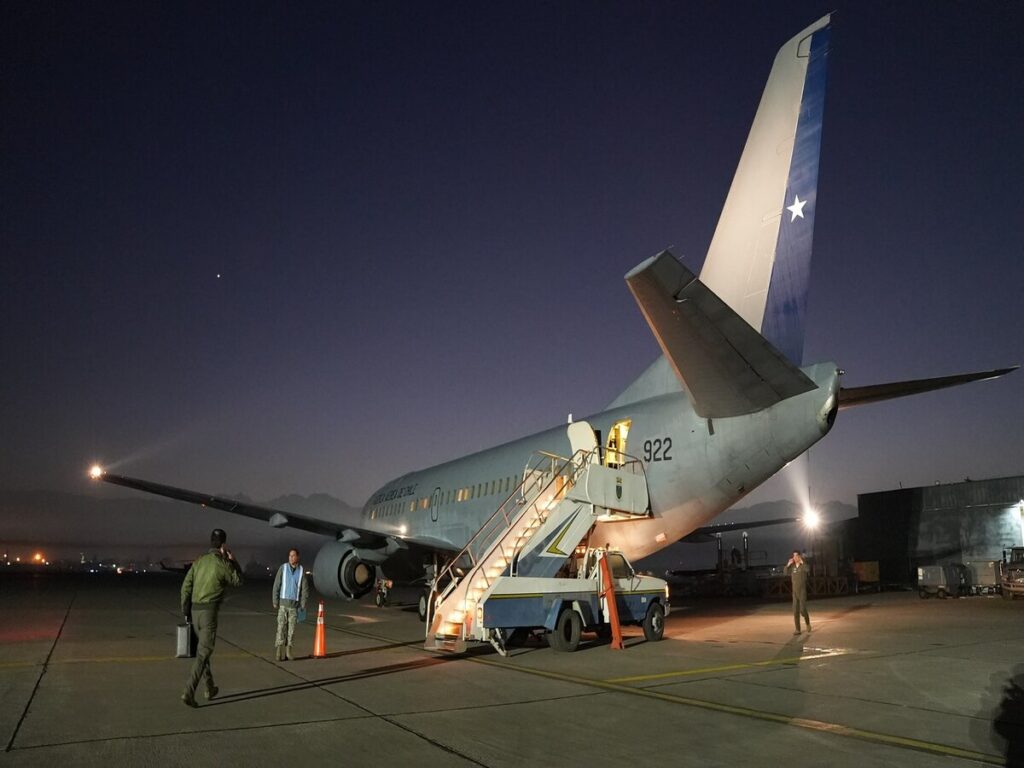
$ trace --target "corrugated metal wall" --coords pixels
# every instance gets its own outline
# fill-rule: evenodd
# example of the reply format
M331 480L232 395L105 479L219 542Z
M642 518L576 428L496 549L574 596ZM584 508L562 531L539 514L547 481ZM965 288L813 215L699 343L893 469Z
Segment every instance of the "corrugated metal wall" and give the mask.
M854 546L857 560L878 560L882 582L913 582L918 564L925 564L1000 559L1005 548L1024 545L1022 534L1022 515L1024 511L1024 476L1009 477L858 495L858 522Z

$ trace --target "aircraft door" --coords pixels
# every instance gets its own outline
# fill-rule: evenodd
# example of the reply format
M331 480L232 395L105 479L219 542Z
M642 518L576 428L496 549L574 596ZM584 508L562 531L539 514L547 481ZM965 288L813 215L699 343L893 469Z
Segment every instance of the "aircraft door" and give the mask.
M442 492L440 487L435 487L430 498L430 513L432 522L438 522L438 509L442 496Z
M577 452L581 450L591 455L591 461L598 461L596 448L598 447L598 439L593 429L589 423L585 421L572 422L568 427L567 432L573 456Z
M615 423L609 431L607 447L605 453L605 465L614 469L623 465L626 460L626 450L628 433L631 426L631 419L624 419Z

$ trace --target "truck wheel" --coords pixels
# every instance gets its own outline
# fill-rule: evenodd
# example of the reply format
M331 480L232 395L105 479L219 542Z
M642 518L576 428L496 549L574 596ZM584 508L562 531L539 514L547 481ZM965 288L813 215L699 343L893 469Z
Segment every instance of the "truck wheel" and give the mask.
M659 641L663 638L664 630L664 610L660 603L652 603L647 612L643 625L645 639L648 641Z
M923 588L919 590L919 597L922 599L927 599L928 595L927 591Z
M947 595L946 591L944 588L940 587L937 592L937 594L938 598L942 599L946 599Z
M563 652L571 652L576 650L579 644L582 627L582 621L579 615L570 607L564 607L559 615L554 630L547 634L548 642L553 650Z

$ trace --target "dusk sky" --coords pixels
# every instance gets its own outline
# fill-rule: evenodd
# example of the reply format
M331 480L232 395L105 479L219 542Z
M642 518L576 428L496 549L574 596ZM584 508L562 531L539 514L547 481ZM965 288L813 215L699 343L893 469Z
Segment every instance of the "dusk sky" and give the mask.
M777 48L802 28L835 7L804 361L834 360L852 386L994 368L1024 362L1024 96L1024 3L1011 3L479 3L55 3L4 2L2 14L0 373L0 493L40 489L121 496L129 492L90 485L85 472L96 461L124 474L213 493L241 493L258 500L323 492L357 505L391 477L600 411L658 355L658 349L622 278L629 269L667 246L699 270ZM810 452L809 478L814 498L855 503L857 492L1024 473L1024 372L1006 378L842 412L832 433ZM793 497L785 479L752 500Z

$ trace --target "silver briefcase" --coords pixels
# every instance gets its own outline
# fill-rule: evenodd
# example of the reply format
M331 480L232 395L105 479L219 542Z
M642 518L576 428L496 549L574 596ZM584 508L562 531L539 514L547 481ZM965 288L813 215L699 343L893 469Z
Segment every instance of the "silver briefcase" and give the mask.
M191 658L196 656L197 638L190 622L177 625L177 645L176 658Z

